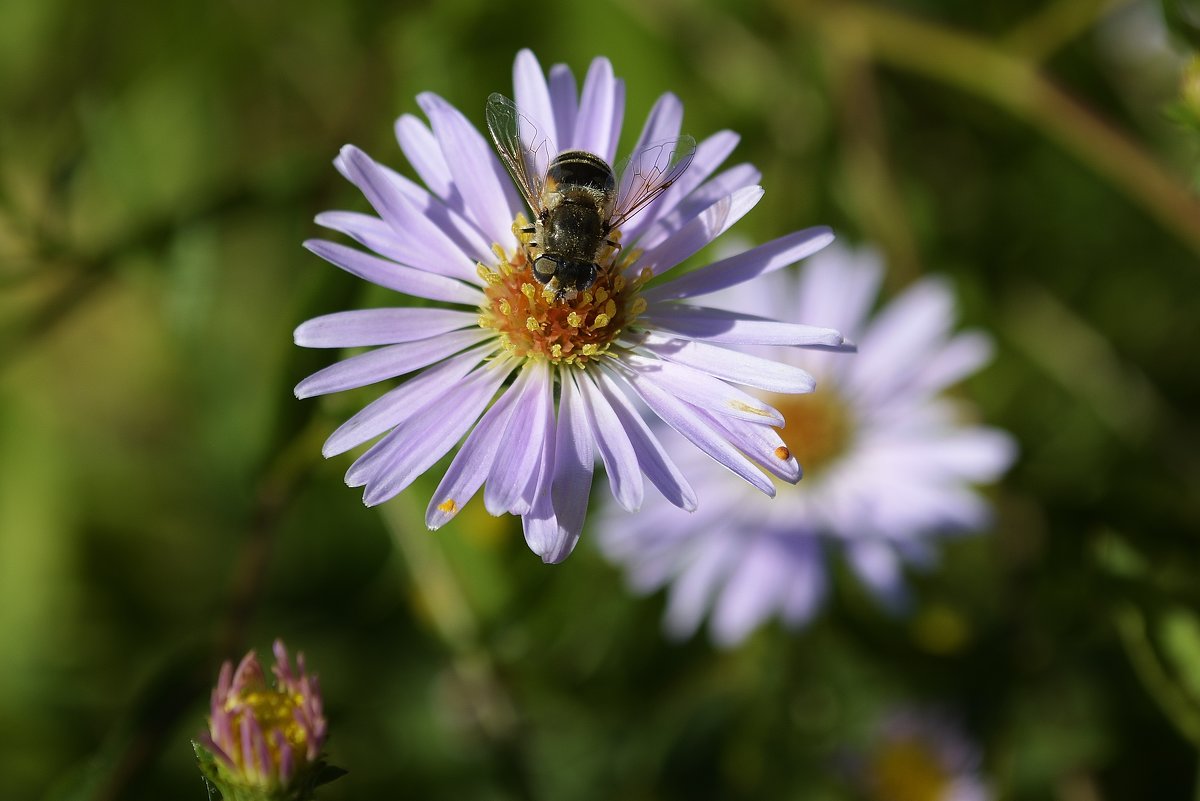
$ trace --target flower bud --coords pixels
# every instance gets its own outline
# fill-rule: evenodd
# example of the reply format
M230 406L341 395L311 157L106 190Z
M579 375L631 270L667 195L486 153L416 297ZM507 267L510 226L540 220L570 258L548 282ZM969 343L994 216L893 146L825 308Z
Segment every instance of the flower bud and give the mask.
M212 697L208 731L201 733L194 744L204 777L219 790L226 801L302 801L311 797L312 789L342 773L325 765L320 756L328 731L316 677L307 673L302 653L293 671L283 642L277 639L273 646L276 663L273 668L274 682L269 683L254 651L248 652L235 669L230 661L224 663Z

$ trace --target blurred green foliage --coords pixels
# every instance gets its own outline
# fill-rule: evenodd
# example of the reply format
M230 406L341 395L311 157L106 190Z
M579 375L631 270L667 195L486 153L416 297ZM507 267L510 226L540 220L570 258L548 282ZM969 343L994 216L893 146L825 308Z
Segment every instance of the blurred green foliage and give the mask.
M838 761L891 703L926 702L961 712L1004 799L1184 798L1195 792L1200 725L1200 442L1198 128L1171 121L1187 57L1185 3L1166 4L1177 38L1170 44L1158 5L1118 0L989 3L713 2L606 0L583 4L243 2L90 4L65 0L0 2L0 636L0 770L6 799L204 799L188 741L199 729L219 662L282 635L320 673L332 722L331 761L351 771L322 798L614 799L854 797ZM888 618L839 573L835 602L809 631L766 629L736 652L715 652L703 638L671 645L660 634L661 597L632 598L586 538L564 566L546 567L527 551L512 520L493 520L476 504L434 536L420 522L433 478L374 512L340 481L349 459L320 463L319 441L372 391L298 403L290 386L334 355L293 348L289 331L308 316L384 299L300 249L319 210L366 206L329 163L347 141L404 170L390 124L423 89L441 93L478 123L489 91L511 92L511 59L521 46L580 71L602 53L628 82L627 145L659 92L677 92L695 136L730 127L744 136L737 156L761 167L768 196L738 231L756 241L820 222L887 250L892 291L933 270L954 278L968 323L995 332L998 359L966 388L988 420L1016 434L1024 456L994 496L999 518L993 535L952 544L939 571L915 578L920 605L910 618Z

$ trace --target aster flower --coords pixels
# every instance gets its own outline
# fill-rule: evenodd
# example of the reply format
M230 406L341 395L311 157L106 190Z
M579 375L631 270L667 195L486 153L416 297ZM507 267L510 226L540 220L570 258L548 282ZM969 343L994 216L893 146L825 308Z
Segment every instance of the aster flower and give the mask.
M276 662L272 670L275 682L269 685L255 652L248 652L235 669L230 661L224 663L212 695L208 731L202 733L194 745L205 777L228 801L305 801L313 788L340 776L342 771L328 766L319 758L328 732L316 677L307 673L302 653L297 656L297 666L293 669L283 642L277 639L272 647Z
M962 422L965 407L951 402L942 391L975 371L990 358L990 340L979 332L951 333L956 316L952 290L938 278L924 278L868 320L883 272L879 258L869 251L856 253L834 247L808 262L798 277L780 272L724 296L727 307L755 309L765 314L790 309L800 317L834 325L859 345L855 355L777 350L766 355L812 373L820 386L814 394L796 397L759 396L786 416L785 447L805 467L806 479L769 502L728 483L684 449L669 449L706 501L694 515L681 514L667 504L649 503L635 519L609 509L602 528L601 547L610 559L626 568L631 586L645 593L669 584L666 630L677 637L690 635L708 614L715 643L734 646L773 614L794 627L806 623L820 607L827 588L824 551L841 552L858 578L883 602L897 607L906 601L901 564L930 565L936 557L937 538L985 526L990 507L971 485L996 479L1014 459L1014 444L1005 432Z
M303 347L378 347L321 370L296 386L301 399L412 375L338 427L322 449L329 458L381 436L347 471L347 484L363 488L367 506L388 501L461 443L427 509L426 524L433 529L446 523L481 489L489 513L521 515L527 544L548 563L563 560L572 550L583 526L597 453L618 503L631 511L642 505L645 475L669 503L690 511L698 497L641 417L644 405L711 457L767 495L776 493L764 470L786 481L799 480L799 467L770 425L783 422L777 410L733 385L739 383L781 393L808 392L812 381L802 370L737 354L726 345L768 343L782 346L837 347L843 342L837 331L724 311L684 302L792 264L832 241L828 228L803 230L672 279L667 273L719 236L754 206L762 195L758 171L746 163L716 172L739 140L726 130L701 141L687 170L638 215L609 236L594 284L565 298L534 278L528 259L528 210L492 146L461 114L440 97L426 92L416 98L430 124L406 114L395 125L400 148L425 186L410 180L347 145L334 163L364 194L379 216L341 211L320 214L317 223L350 236L375 254L329 241L310 240L305 247L337 266L386 288L433 303L396 308L347 311L310 320L297 328L294 340ZM580 149L613 163L623 118L624 86L603 57L593 61L579 94L570 69L556 64L546 77L531 51L520 52L514 66L515 105L559 150ZM655 103L634 150L680 137L682 104L667 93Z
M877 723L868 748L850 760L855 782L866 797L874 801L988 801L992 796L980 774L981 756L977 747L943 714L927 710L900 708L891 711Z

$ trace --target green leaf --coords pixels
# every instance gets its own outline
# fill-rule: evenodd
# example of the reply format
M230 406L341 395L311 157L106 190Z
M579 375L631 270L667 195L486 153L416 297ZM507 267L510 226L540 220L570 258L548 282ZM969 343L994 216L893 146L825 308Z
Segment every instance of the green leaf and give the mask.
M1161 641L1163 653L1176 676L1179 683L1197 705L1200 705L1200 620L1194 612L1178 607L1165 614L1160 624Z

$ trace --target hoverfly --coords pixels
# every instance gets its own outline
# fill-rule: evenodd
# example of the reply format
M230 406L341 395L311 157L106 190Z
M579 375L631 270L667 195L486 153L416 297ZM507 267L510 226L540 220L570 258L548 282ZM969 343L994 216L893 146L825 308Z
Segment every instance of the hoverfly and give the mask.
M628 157L616 171L600 156L581 150L557 151L529 118L520 112L513 101L495 92L489 97L486 108L487 126L498 153L532 212L532 226L523 233L534 234L526 252L537 280L554 290L559 301L591 286L597 278L599 258L605 247L620 247L609 236L673 184L689 166L697 148L691 136L649 145Z

